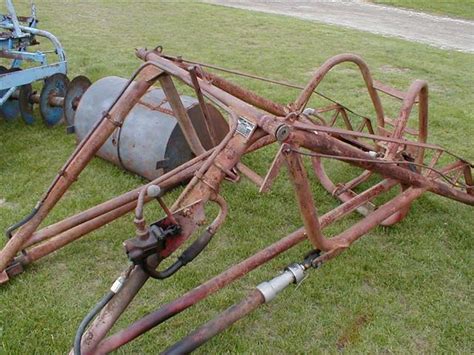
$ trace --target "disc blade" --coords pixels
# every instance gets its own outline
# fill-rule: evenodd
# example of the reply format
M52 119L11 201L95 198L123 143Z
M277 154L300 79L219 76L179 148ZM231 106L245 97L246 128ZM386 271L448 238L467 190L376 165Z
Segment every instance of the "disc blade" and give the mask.
M1 116L3 116L6 120L11 121L17 118L20 112L19 108L19 104L17 100L11 99L11 97L3 103L4 104L0 106L0 110ZM5 67L1 67L0 72L0 74L7 74L10 72L18 71L22 69L18 68L16 68L6 69ZM5 89L0 91L0 97L2 97L8 90L9 89Z
M75 113L82 95L84 94L91 84L91 81L87 77L83 76L77 76L68 84L67 91L64 100L64 115L68 126L68 130L72 130L74 123Z
M50 101L54 98L64 98L69 80L65 74L57 73L46 79L43 87L41 91L39 103L40 107L40 112L44 123L50 127L59 123L63 118L64 111L62 105L57 105Z
M30 83L25 85L21 86L19 94L19 107L21 116L24 122L29 125L33 124L35 120L33 113L33 103L29 101L32 94L32 87Z

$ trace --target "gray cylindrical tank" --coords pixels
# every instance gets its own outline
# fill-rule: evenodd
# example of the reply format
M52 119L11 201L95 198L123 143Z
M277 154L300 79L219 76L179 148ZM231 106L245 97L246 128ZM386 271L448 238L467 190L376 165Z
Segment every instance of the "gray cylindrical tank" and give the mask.
M188 145L176 119L172 114L172 110L161 89L152 89L144 95L127 116L121 129L117 129L100 149L97 155L125 169L151 180L191 159L194 155ZM78 142L82 140L113 102L127 82L127 79L116 77L106 77L92 84L82 97L75 114L75 130ZM211 148L212 144L197 99L185 96L180 96L182 101L201 141L205 149ZM211 120L218 134L217 139L219 143L228 131L228 126L225 120L218 110L212 104L207 104Z

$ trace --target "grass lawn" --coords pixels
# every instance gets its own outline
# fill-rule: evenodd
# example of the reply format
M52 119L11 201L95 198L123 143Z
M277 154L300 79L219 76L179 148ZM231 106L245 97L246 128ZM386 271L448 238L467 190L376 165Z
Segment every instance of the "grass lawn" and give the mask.
M233 353L334 353L343 350L353 353L385 352L404 353L473 353L474 346L473 272L474 268L473 245L474 214L471 208L427 193L415 202L407 219L392 228L377 228L359 241L348 251L309 276L298 289L289 288L271 303L262 307L199 349L200 354ZM474 55L441 50L415 43L284 17L189 2L136 2L114 1L58 2L37 0L41 27L59 36L68 54L71 77L84 73L94 81L108 75L129 76L139 64L133 53L135 47L163 45L167 52L275 78L305 84L316 68L329 57L344 52L354 52L364 57L372 69L375 78L403 90L417 77L430 82L430 141L445 145L473 162L474 82ZM77 326L88 311L106 291L127 263L121 244L134 233L132 216L128 215L38 262L0 289L0 354L65 353L70 349ZM270 194L262 196L249 181L224 185L223 194L231 207L227 223L200 257L172 278L163 282L149 281L115 329L121 328L302 225L289 181L283 171ZM47 129L40 122L33 126L0 120L0 230L4 230L29 212L74 148L74 137L65 135L63 126ZM157 353L241 298L257 284L274 276L287 264L299 260L309 248L308 242L303 244L126 346L119 353ZM142 184L143 180L124 172L104 161L95 159L57 207L48 222L70 215ZM365 114L373 115L359 75L349 64L329 75L320 90ZM237 79L239 83L282 103L292 102L298 93L245 79ZM244 159L246 163L263 174L271 162L275 150L267 150ZM322 214L338 204L314 182L315 199ZM351 216L326 231L327 236L335 235L359 219ZM387 100L389 113L396 114L399 103ZM149 221L159 218L150 205L146 210ZM339 177L346 178L353 170L343 166ZM179 188L166 197L170 202L180 193Z
M444 15L464 18L469 19L474 19L474 3L470 0L373 0L374 3L402 7L435 14L438 15Z

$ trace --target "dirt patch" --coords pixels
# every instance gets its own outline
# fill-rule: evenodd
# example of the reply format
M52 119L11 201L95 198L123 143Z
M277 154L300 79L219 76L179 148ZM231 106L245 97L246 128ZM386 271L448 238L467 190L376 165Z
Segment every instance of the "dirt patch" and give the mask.
M358 316L353 322L346 327L336 343L337 349L342 352L348 345L356 342L360 336L360 332L363 326L365 326L370 320L370 316L364 314Z
M14 203L8 202L4 199L0 198L0 208L11 209L15 209L19 206L18 205Z
M420 353L428 353L430 349L430 347L429 343L426 339L420 338L418 338L414 340L417 350Z
M372 294L372 295L377 293L377 289L372 286L368 281L364 281L361 288L362 288L363 291L368 294Z

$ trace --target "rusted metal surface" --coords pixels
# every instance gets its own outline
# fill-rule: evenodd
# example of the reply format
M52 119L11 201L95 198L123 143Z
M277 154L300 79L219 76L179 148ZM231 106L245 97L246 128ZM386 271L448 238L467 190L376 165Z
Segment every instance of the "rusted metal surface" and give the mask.
M369 68L362 58L353 54L340 54L329 59L314 73L313 77L307 85L294 104L294 109L298 111L302 111L308 102L310 97L324 78L327 73L336 66L342 63L351 62L357 65L364 80L373 105L376 113L377 122L378 126L384 127L384 111L380 99L376 90L375 91L373 80Z
M201 71L196 71L195 74L207 82L224 91L229 93L237 98L265 111L278 116L285 116L289 111L284 106L267 99L255 93L245 89L226 80L214 73L206 72ZM188 64L185 63L202 64L190 61L183 62L181 58L174 57L163 55L163 57L174 61L175 64L184 69L188 69ZM137 56L142 59L147 55L146 51L142 50L137 51Z
M133 270L130 275L120 293L114 296L114 297L100 313L88 329L82 338L82 353L84 355L93 353L100 341L104 338L127 307L148 279L149 277L143 270L142 268L137 266Z
M205 123L208 134L213 146L215 146L219 143L216 126L212 123L211 119L211 115L202 93L197 77L196 70L197 72L197 67L193 66L188 69L191 75L192 80L194 88L197 98L199 102L199 106Z
M388 95L398 99L400 100L404 100L406 96L406 93L402 91L385 84L379 81L375 80L373 80L373 85L375 89ZM416 100L415 103L418 103L418 100Z
M191 149L195 155L201 155L205 150L189 117L174 84L171 79L168 75L164 74L159 77L158 79L172 108L174 114L188 143L189 143Z
M299 207L300 213L302 217L306 232L311 243L315 249L326 251L333 249L338 246L332 240L328 240L323 236L318 217L318 214L313 199L310 184L300 155L296 152L288 145L283 145L282 151L286 161L290 178L294 186Z
M125 242L128 257L135 265L124 286L103 309L82 338L83 354L106 353L116 349L200 301L299 243L307 239L318 252L310 264L317 266L334 258L376 226L398 223L406 216L413 201L428 191L472 206L474 202L472 175L472 164L441 147L427 142L428 89L425 81L415 81L406 93L374 81L366 63L359 56L344 54L331 58L320 67L294 103L280 105L236 85L181 58L166 56L159 51L137 50L137 56L146 62L137 72L94 128L85 137L48 190L33 216L12 237L0 254L0 281L5 282L25 265L40 258L134 209L138 205L136 218L137 236ZM158 278L165 274L168 278L200 254L227 217L227 204L220 194L221 185L226 180L238 181L237 170L259 186L260 192L268 191L285 163L293 186L304 227L281 239L115 334L106 338L108 332L149 277ZM158 81L162 85L165 97L178 121L187 142L197 157L144 186L38 231L38 226L104 143L123 122L128 113L141 102L152 84ZM331 99L328 106L311 108L308 103L326 74L334 67L345 62L352 62L359 68L376 114L374 122ZM227 116L229 128L220 142L213 148L201 141L172 80L179 80L194 90L198 98L200 113L207 119L206 100L218 106ZM170 353L190 351L223 330L263 303L264 297L256 289L246 300L230 309L166 351ZM186 187L169 209L160 199L165 218L148 225L143 218L143 205L151 199L144 194L149 185L159 185L164 191L188 179ZM341 200L342 204L320 217L305 167L304 156L309 156L316 177L332 196ZM242 157L271 144L279 144L275 158L264 179L242 163ZM362 169L359 175L344 183L336 183L326 171L322 160L340 160ZM324 228L356 210L363 215L362 219L338 235L330 237L323 234ZM378 91L402 101L398 117L393 120L386 119ZM161 262L188 240L193 240L175 263L176 267L158 271ZM204 206L209 202L217 202L220 212L210 225L205 225ZM402 187L399 193L380 206L374 204L375 198L398 186ZM418 130L409 129L408 125L414 105L418 105ZM212 120L206 122L206 130L212 140L216 133ZM433 151L430 163L425 161L426 151ZM452 159L445 166L440 165L441 157ZM355 114L360 117L358 124L351 119ZM265 80L296 88L300 86ZM13 259L25 247L27 252ZM195 238L198 228L205 231Z
M244 164L239 162L236 166L237 170L243 174L251 181L256 185L259 187L262 186L263 182L264 182L263 178L254 171Z
M254 310L265 301L261 292L257 290L253 290L245 299L238 304L231 307L215 318L187 336L177 343L165 350L162 354L167 355L188 354L217 334L221 332L237 321L245 316Z
M97 352L102 353L114 350L173 316L188 308L256 268L303 241L307 239L304 227L296 231L281 239L227 270L197 287L175 300L163 306L158 310L148 315L121 331L104 340L99 346ZM324 215L320 219L320 224L323 229L353 211L362 203L375 197L383 192L387 191L398 183L396 180L385 180L350 201L342 204Z
M136 201L139 192L142 187L140 187L87 210L44 228L34 233L30 239L22 246L25 248L45 240L66 231L83 223L105 214L126 204L129 204L130 208L127 212L133 210L136 205ZM144 186L159 185L162 189L166 189L167 185L173 186L173 184L177 184L189 179L193 174L202 164L202 160L208 157L212 151L211 149L204 154L185 163L171 172L167 173L152 181ZM103 226L101 223L98 227ZM90 232L90 230L85 232Z

